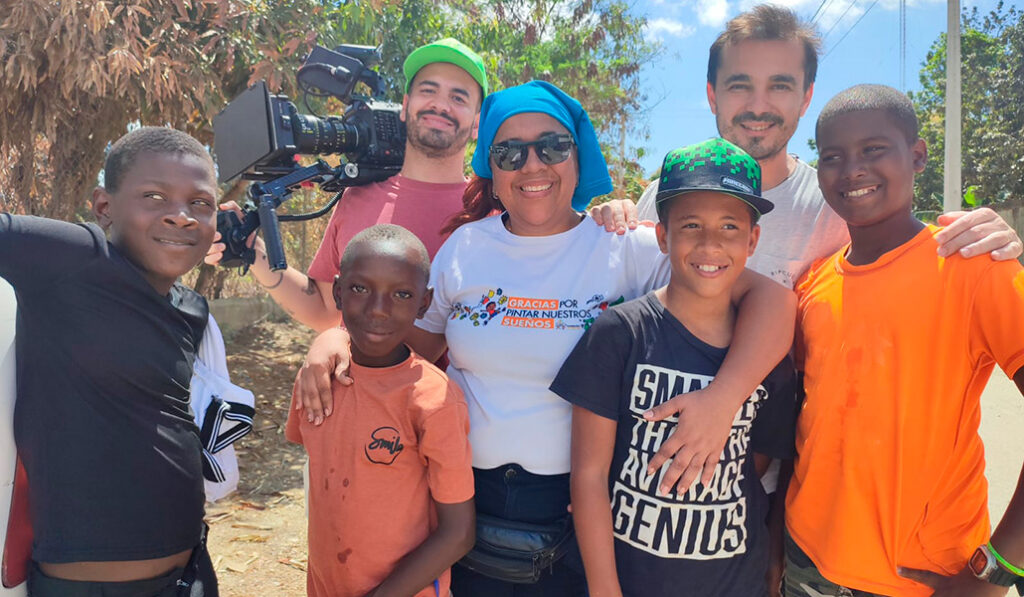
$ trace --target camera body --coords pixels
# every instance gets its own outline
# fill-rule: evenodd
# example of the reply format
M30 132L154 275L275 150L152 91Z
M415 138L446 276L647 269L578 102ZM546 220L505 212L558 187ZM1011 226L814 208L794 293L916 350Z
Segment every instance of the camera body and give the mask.
M218 180L223 183L238 177L254 181L241 217L225 214L218 218L218 229L227 246L221 265L229 266L252 263L253 253L244 242L254 230L262 227L272 269L283 269L286 265L280 241L275 209L300 185L312 182L329 191L376 182L398 173L403 162L406 136L404 124L400 119L401 105L382 100L383 83L378 73L370 68L381 59L376 47L343 45L331 50L316 45L296 75L299 87L307 96L336 97L347 105L343 115L319 116L301 113L289 97L271 94L265 82L261 80L231 101L213 120L215 136L214 151L218 167ZM313 166L302 167L295 161L298 155L345 154L345 163L332 169L320 160ZM371 96L353 94L356 84L362 82L370 89ZM281 219L306 219L296 216L281 216Z
M343 115L323 117L300 113L287 96L270 94L265 82L260 81L231 101L213 120L215 136L214 147L220 182L226 182L240 175L245 179L268 181L295 170L295 155L345 154L347 163L365 166L371 170L400 169L404 155L405 128L400 119L401 105L381 100L382 82L378 73L369 68L379 60L379 53L373 47L345 45L331 50L316 45L296 75L300 89L309 95L336 97L348 106ZM372 96L357 95L352 92L358 82L366 83ZM375 181L357 178L350 186Z

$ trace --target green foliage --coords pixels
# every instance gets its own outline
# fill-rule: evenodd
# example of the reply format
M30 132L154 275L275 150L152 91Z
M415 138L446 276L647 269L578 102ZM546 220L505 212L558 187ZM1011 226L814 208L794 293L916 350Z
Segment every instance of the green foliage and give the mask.
M46 0L21 0L0 4L0 191L10 200L9 210L66 219L82 213L101 166L104 148L135 123L176 126L207 142L212 141L211 119L233 95L243 90L255 78L267 78L273 89L288 92L294 85L284 74L294 70L317 36L313 26L323 8L317 0L297 0L287 3L264 1L137 0L131 3L102 0L86 2L53 2Z
M976 9L963 17L961 39L962 83L962 174L965 204L973 206L1024 200L1024 64L1024 13L1012 7L1006 10L1001 2L990 14L981 17ZM941 210L943 193L946 60L946 38L944 33L933 45L927 56L920 74L922 90L911 94L921 125L921 136L928 145L929 161L925 171L916 180L916 208L922 210Z
M451 35L476 49L483 57L492 91L538 79L553 82L581 101L588 111L600 137L617 187L614 196L638 197L645 183L645 174L639 162L648 133L641 114L647 98L639 92L639 71L659 50L643 37L644 19L631 16L623 0L406 0L399 2L347 2L323 5L317 19L318 43L329 46L345 43L379 45L383 57L378 69L389 85L385 95L393 101L401 101L405 83L402 67L405 57L420 45ZM328 109L336 114L341 108L335 101Z
M627 143L636 140L642 144L648 134L641 115L647 97L639 92L639 70L656 55L657 49L643 37L644 19L631 16L623 0L450 0L440 3L421 0L407 0L400 5L385 5L378 13L374 29L360 32L366 43L381 43L384 56L381 72L392 82L391 99L400 99L404 81L400 65L415 47L444 36L454 36L477 50L483 58L492 90L498 90L536 79L551 81L582 102L597 129L616 184L615 196L638 196L637 187L642 191L643 170L639 163L644 149ZM351 41L353 30L331 31L335 41Z
M817 153L818 150L816 140L812 138L808 138L807 141L808 148ZM818 162L818 158L816 157L809 161L809 165L814 168L817 168Z
M160 0L65 2L23 0L0 3L0 191L10 202L5 209L67 219L82 214L101 165L103 148L134 123L169 124L186 130L208 144L212 139L212 118L231 98L256 81L265 79L272 90L295 96L294 73L313 43L330 46L348 42L381 46L383 58L380 70L389 84L388 97L399 102L404 88L403 60L415 47L444 36L455 36L481 52L495 90L537 78L552 81L581 100L597 127L621 192L642 180L641 149L627 144L647 139L640 115L645 99L639 92L638 71L657 51L643 37L644 20L630 15L625 0ZM342 107L335 103L316 108L338 114Z
M967 189L963 196L963 203L972 208L977 207L980 199L977 193L978 189L978 185L970 185Z

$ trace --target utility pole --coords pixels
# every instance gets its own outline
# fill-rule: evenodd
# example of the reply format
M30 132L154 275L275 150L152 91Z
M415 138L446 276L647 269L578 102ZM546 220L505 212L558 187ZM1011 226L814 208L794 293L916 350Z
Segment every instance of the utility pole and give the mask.
M945 212L961 210L962 183L961 178L961 49L960 38L960 0L947 0L947 49L945 111L944 199L943 208Z
M620 123L620 137L619 142L620 160L618 176L618 184L616 187L616 194L620 199L627 198L625 185L626 169L626 160L627 118L623 113Z
M900 0L900 77L900 90L906 94L906 0Z

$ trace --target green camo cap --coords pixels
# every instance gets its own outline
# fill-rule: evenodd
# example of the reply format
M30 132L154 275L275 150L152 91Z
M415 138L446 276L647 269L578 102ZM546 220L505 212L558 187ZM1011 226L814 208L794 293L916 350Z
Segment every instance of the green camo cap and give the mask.
M482 96L486 96L488 92L488 84L482 58L473 50L454 38L445 38L435 42L419 47L410 54L404 62L403 69L406 79L406 93L408 93L414 77L419 70L431 63L444 62L453 64L465 70L480 86L482 90Z
M661 171L656 201L659 210L665 200L686 192L697 191L711 191L724 193L736 197L751 206L760 217L775 208L773 203L763 198L761 194L761 170L759 164L741 148L723 138L713 138L702 142L670 151L665 157Z

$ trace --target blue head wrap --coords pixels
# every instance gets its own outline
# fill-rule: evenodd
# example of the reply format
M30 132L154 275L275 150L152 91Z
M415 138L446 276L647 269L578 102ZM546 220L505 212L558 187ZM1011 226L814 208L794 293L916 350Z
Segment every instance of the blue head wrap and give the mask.
M581 212L594 197L609 193L613 190L612 182L593 126L586 112L578 101L550 83L542 81L531 82L492 93L483 102L480 116L477 146L471 162L474 172L480 177L493 178L489 155L496 132L503 122L513 115L524 113L542 113L550 116L563 125L572 135L577 146L579 169L578 181L572 200L572 208Z

